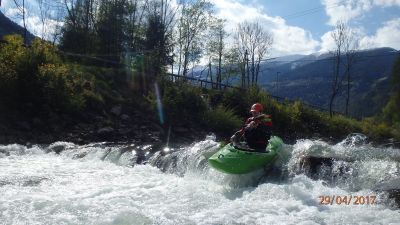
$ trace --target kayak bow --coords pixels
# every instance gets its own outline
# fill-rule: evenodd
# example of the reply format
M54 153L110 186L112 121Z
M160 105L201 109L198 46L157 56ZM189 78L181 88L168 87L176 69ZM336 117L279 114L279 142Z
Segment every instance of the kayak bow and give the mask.
M270 164L274 162L278 155L278 152L283 148L283 142L280 138L276 136L272 136L269 141L268 145L265 152L260 152L249 150L242 149L236 146L231 143L225 146L213 155L208 159L209 164L214 168L219 171L230 174L245 174Z

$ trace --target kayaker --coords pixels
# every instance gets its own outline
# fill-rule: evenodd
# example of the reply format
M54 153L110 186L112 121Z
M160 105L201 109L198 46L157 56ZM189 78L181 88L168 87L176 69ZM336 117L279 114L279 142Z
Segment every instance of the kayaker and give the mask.
M272 123L271 116L262 113L263 107L260 103L256 103L251 106L250 112L253 116L246 120L245 124L242 129L236 132L231 138L231 142L237 142L238 138L244 136L246 141L247 145L252 149L264 151L267 145L270 138L271 134Z

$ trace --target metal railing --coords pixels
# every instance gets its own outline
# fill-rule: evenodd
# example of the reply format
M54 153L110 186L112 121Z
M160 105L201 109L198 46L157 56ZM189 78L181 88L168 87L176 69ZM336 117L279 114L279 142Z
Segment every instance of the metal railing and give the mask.
M203 79L185 76L175 74L167 73L167 76L170 77L171 82L172 81L195 81L190 84L195 85L202 87L200 88L208 88L206 84L210 84L210 88L214 88L219 89L216 87L222 87L220 88L224 90L228 88L238 89L242 90L246 90L246 88L224 84L222 84ZM282 103L288 102L289 103L295 103L296 101L300 101L302 105L318 111L327 112L329 112L329 110L324 108L303 102L304 101L289 99L284 97L268 94L270 97L279 102ZM346 114L337 111L333 111L334 114L340 115L344 115Z

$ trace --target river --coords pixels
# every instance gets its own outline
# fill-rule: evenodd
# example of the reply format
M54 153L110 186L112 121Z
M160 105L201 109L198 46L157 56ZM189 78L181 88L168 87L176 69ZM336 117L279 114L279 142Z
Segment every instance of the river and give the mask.
M0 145L0 224L100 224L271 224L400 224L400 211L391 198L384 192L375 191L379 188L400 188L400 150L388 147L382 148L372 147L359 136L355 135L333 146L318 140L299 140L293 145L286 145L275 165L271 168L262 169L246 175L229 175L218 172L209 167L205 157L218 149L218 144L212 136L191 145L154 152L151 147L132 144L93 143L88 145L77 145L60 141L49 146ZM321 204L320 196L340 197L361 196L365 197L376 196L374 203L355 205L353 201L349 204L334 201L330 204ZM304 163L304 158L311 157L338 157L329 168L319 167L318 171L311 172ZM55 154L54 149L62 149L59 154Z

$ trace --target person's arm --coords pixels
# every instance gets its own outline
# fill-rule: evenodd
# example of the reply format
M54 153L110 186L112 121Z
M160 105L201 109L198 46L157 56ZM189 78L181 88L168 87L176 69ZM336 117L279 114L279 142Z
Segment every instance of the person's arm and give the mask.
M240 130L234 133L234 135L230 138L231 142L233 142L242 136L243 136L244 132L250 128L250 123L253 122L254 122L252 117L251 117L247 119L246 120L244 124Z

